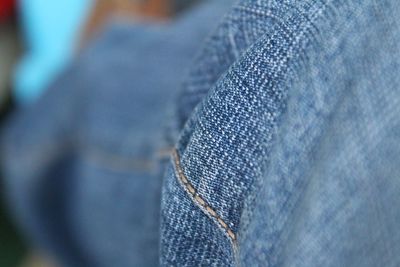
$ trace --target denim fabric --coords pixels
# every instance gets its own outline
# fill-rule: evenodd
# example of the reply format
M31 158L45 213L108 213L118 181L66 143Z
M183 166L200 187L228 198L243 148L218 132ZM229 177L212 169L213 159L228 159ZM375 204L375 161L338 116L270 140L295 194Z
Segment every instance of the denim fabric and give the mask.
M400 208L400 142L400 46L400 3L395 0L374 1L316 0L298 1L256 0L243 0L236 5L209 40L189 73L178 101L175 130L180 135L164 180L161 221L161 265L166 266L400 266Z
M11 207L21 227L34 245L51 254L64 266L157 266L159 262L159 222L162 170L161 163L166 154L163 130L169 103L179 86L181 75L186 72L194 55L215 23L230 6L229 1L218 1L206 2L174 21L163 25L143 25L115 22L95 41L37 103L30 107L19 110L2 130L2 162Z
M68 266L153 266L159 264L167 266L400 266L400 179L400 46L400 3L396 0L241 0L229 12L201 48L189 70L190 60L202 38L231 3L218 0L170 27L141 27L113 26L49 92L35 107L17 113L2 136L5 146L4 161L11 202L23 227L45 249L52 251ZM187 72L170 118L166 114L182 75ZM163 129L164 122L170 127L166 134ZM167 152L174 145L170 159Z

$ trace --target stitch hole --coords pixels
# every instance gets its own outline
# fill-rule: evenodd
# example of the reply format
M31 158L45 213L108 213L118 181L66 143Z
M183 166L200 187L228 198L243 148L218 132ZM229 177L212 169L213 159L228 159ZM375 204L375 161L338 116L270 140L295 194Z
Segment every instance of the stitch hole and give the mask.
M211 208L207 206L206 209L206 210L211 216L216 218L217 217L218 217L215 211L211 209Z
M197 195L196 194L195 199L201 206L205 207L206 206L206 202L200 197Z

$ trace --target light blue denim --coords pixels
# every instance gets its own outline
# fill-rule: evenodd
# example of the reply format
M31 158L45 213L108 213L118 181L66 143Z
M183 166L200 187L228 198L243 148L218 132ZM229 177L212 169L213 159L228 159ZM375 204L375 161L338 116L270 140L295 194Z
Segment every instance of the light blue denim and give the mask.
M176 109L175 133L180 133L163 185L161 225L161 265L166 266L394 266L400 266L400 108L400 2L396 0L373 1L313 0L291 1L279 0L243 0L238 3L211 37L200 53L185 82Z

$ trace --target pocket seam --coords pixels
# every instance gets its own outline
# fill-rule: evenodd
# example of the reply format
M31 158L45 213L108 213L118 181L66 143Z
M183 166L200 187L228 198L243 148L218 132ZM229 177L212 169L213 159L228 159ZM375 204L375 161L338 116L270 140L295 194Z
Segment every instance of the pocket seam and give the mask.
M202 211L207 215L213 219L224 232L232 243L235 249L237 245L237 237L235 233L230 229L228 225L197 191L185 175L181 166L179 153L176 149L172 149L172 156L175 169L176 176L179 182L190 196L192 200L199 206L200 206Z

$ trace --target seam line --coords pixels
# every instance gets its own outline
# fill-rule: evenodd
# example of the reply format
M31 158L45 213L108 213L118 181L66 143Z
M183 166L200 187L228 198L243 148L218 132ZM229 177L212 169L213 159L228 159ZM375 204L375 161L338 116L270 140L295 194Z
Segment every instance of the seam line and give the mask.
M177 172L177 177L186 190L191 196L194 202L202 207L204 212L215 220L218 224L225 232L235 247L236 245L236 235L229 227L225 222L217 213L206 201L203 197L199 195L184 173L180 163L180 157L177 150L173 148L172 154L173 160L175 164L175 169Z

